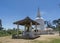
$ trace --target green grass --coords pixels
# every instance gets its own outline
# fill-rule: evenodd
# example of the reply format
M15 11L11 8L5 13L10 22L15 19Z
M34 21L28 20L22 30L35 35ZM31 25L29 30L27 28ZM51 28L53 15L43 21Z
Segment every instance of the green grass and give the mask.
M6 36L10 35L10 34L3 30L1 30L0 33L0 37Z
M43 41L35 40L31 42L33 43L60 43L60 39L54 39L48 42L49 41Z
M60 39L52 39L54 40L50 41L50 43L60 43Z

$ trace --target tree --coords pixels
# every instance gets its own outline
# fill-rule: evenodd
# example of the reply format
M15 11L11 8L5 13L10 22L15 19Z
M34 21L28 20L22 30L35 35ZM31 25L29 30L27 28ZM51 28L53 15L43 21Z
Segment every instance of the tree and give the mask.
M3 30L2 26L1 28L0 26L0 30Z
M0 18L0 30L3 30L2 24L2 20Z
M47 26L47 28L51 28L52 26L50 22L49 21L45 21L45 23Z
M58 20L53 20L53 24L55 24L57 29L58 29L59 33L59 37L60 35L60 19L56 19Z

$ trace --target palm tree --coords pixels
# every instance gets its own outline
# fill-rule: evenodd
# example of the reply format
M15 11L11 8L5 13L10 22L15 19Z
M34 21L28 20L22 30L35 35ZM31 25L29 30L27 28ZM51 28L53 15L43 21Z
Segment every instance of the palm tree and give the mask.
M57 29L58 27L59 33L59 37L60 35L60 19L56 19L58 20L53 20L53 24L57 25L56 26Z

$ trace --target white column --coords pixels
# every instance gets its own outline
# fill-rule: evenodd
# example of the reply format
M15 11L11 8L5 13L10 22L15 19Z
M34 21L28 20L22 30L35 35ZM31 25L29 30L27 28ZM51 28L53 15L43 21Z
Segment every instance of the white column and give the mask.
M19 25L17 23L17 36L19 36Z
M26 23L25 26L24 32L26 32Z
M25 24L23 33L22 34L22 35L26 35L26 24Z
M32 21L30 24L30 31L32 31Z
M30 24L30 29L29 30L30 32L29 33L32 38L32 21Z
M37 23L35 26L36 33L37 35Z

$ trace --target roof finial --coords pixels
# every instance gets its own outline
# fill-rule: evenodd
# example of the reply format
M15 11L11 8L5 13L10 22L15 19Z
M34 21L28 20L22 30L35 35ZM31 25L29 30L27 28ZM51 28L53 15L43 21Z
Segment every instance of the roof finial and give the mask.
M39 17L41 17L39 7L38 10L37 17L41 18Z

